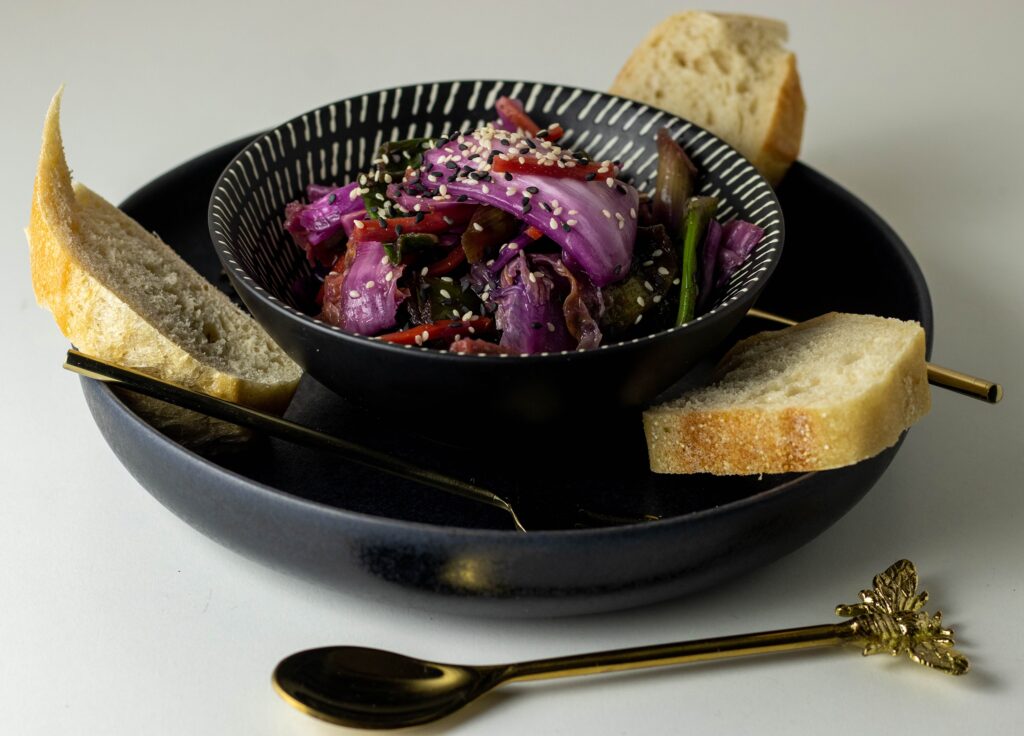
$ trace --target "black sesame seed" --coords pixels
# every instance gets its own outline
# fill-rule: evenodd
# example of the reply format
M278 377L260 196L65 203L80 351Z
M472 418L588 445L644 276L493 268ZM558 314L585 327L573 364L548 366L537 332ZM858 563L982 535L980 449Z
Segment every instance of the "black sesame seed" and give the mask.
M528 197L523 197L521 200L521 206L525 207L530 204L530 198Z
M387 221L384 217L380 217L380 221L383 227L386 228L389 226Z
M396 236L400 236L402 234L403 230L403 229L402 225L396 225L395 228L395 232Z
M531 323L531 327L536 330L537 329L541 329L544 325L540 322L536 322L536 321Z
M329 195L328 199L328 203L330 204L334 204L337 198L336 194L333 193Z
M618 264L614 267L613 271L616 275L620 273L622 269L622 264Z
M550 213L552 212L552 207L545 202L541 202L540 205L544 210Z
M529 213L532 209L532 205L528 203L522 207L522 214L525 215Z
M447 178L447 180L449 183L457 181L459 175L457 171Z
M539 191L538 187L534 186L530 186L526 187L525 191L532 193L530 194L535 194L539 192Z
M621 184L617 184L615 188L616 190L619 194L624 195L628 192L626 190Z
M566 232L570 232L572 231L572 227L566 223L562 223L562 229Z
M461 150L468 150L469 146L468 145L464 143L460 143L457 147Z
M507 139L502 138L504 139L499 139L499 143L504 146L509 146L511 142Z
M549 132L547 129L541 129L536 135L536 137L540 139L544 139L548 136Z
M585 178L586 181L593 181L596 177L597 176L596 172L592 172L588 174L587 174Z
M468 195L463 194L458 196L456 201L459 202L464 202L468 200Z
M536 144L532 139L526 137L525 141L527 145L528 146L533 149L536 149L537 145Z
M425 217L426 213L422 211L420 211L416 213L415 217L415 221L417 224L421 222L422 222Z
M456 162L452 161L449 161L445 163L446 168L454 170L459 168L459 166Z
M504 177L506 181L512 181L513 177L511 173L509 172L504 172Z
M528 147L523 147L519 149L518 148L518 153L525 155L530 153L530 148Z

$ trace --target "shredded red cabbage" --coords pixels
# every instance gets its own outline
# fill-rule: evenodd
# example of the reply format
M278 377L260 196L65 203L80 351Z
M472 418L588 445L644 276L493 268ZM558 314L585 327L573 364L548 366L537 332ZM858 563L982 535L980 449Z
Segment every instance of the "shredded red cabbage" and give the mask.
M358 334L372 335L396 325L396 314L399 305L408 295L396 285L402 273L402 267L391 264L381 242L363 241L354 246L354 255L342 272L334 271L327 276L324 282L323 307L322 318L329 323Z

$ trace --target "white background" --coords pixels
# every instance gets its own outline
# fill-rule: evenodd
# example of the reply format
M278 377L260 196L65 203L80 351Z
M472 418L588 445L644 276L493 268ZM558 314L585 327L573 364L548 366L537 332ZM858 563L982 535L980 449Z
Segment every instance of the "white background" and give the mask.
M1024 246L1021 221L1023 6L1015 2L705 3L787 19L809 105L802 158L870 203L910 245L930 284L936 315L935 362L1005 382L1008 397L996 408L936 390L932 413L913 431L889 471L862 503L820 538L778 563L700 596L633 611L563 620L517 621L462 619L394 607L321 589L268 570L226 551L165 511L119 465L93 425L76 379L59 368L67 343L32 297L24 235L42 120L52 93L65 81L64 138L75 175L114 202L183 160L331 100L391 85L460 77L519 77L606 89L631 49L659 19L681 7L671 2L359 3L303 1L284 10L259 2L84 3L4 2L0 11L0 93L2 122L0 308L4 354L0 396L0 734L327 734L341 731L291 710L270 690L269 675L278 658L300 648L342 642L382 647L441 660L484 663L829 621L834 603L852 601L873 574L901 556L913 559L975 668L958 680L885 658L830 651L680 669L508 687L424 733L763 734L1007 733L1024 731L1022 636L1022 345Z

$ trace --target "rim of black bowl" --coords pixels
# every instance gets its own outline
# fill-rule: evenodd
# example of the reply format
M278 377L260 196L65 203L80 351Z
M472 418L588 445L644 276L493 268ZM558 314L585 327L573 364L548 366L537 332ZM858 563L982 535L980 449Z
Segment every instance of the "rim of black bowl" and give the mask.
M232 278L236 286L290 320L298 320L299 325L352 343L377 345L381 349L397 353L411 351L443 360L471 360L497 364L512 359L519 361L587 360L606 351L625 350L637 343L698 328L707 318L723 316L741 310L744 314L751 308L780 261L785 241L785 220L776 192L749 160L727 142L699 125L662 109L610 93L578 86L536 81L488 78L484 79L432 80L371 90L317 106L255 136L223 169L211 193L207 214L208 230L218 258L226 272L234 271L237 278ZM629 340L599 345L596 349L566 350L557 352L485 354L463 354L423 346L394 344L343 330L286 304L257 283L241 266L235 257L233 244L228 242L220 226L221 215L215 213L217 194L230 170L262 140L276 131L291 125L302 124L308 128L308 117L331 106L340 106L346 101L430 85L505 83L565 89L631 103L640 109L665 113L667 126L677 120L683 127L675 135L694 129L733 153L766 186L772 211L777 217L778 242L769 250L760 270L748 274L735 294L706 312L683 324ZM754 290L749 287L752 282L760 282L760 288ZM526 111L531 113L534 106L527 100Z

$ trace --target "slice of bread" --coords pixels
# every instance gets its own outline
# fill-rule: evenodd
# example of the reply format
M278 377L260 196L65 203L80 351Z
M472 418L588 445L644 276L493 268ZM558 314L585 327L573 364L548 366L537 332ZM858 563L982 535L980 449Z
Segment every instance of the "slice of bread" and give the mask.
M61 331L80 350L222 398L270 411L283 413L301 377L301 370L269 337L257 323L183 261L170 247L93 191L71 180L62 145L59 118L62 91L57 91L47 114L27 231L34 291L40 305L51 310Z
M748 16L688 11L669 17L653 29L622 67L609 91L666 110L716 133L752 162L773 185L779 182L800 151L805 107L794 55L783 47L788 34L786 25L780 21Z
M658 473L710 473L718 475L741 475L821 470L849 465L872 456L895 444L904 430L924 416L930 408L923 328L918 323L865 315L831 313L785 329L761 333L738 343L722 360L713 383L643 413L651 470Z

